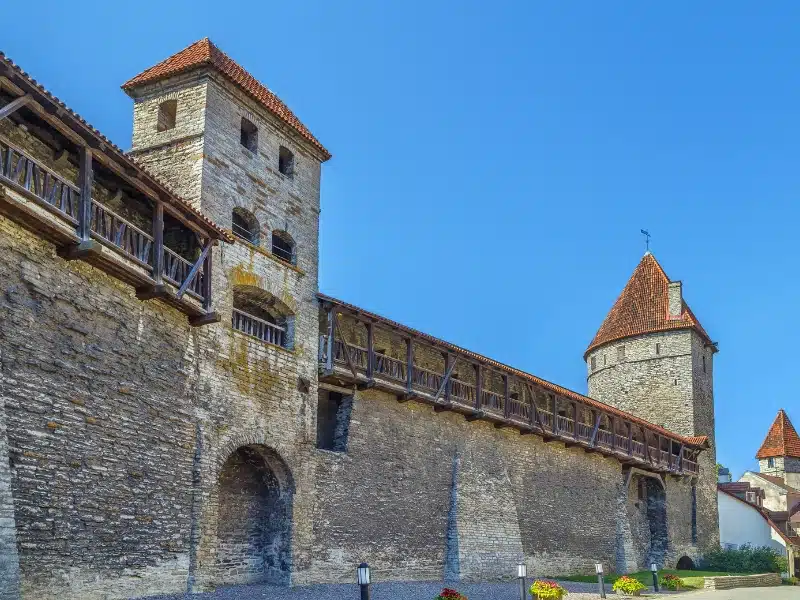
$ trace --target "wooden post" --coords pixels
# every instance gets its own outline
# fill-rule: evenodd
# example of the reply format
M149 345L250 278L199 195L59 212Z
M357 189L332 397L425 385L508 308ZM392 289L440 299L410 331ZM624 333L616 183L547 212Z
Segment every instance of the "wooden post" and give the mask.
M509 376L506 374L503 375L504 393L504 416L507 420L510 416L510 395Z
M577 440L579 436L578 431L578 406L577 402L572 402L573 410L573 438Z
M658 449L657 455L658 463L661 464L662 460L662 454L663 438L661 434L660 433L657 437Z
M32 102L33 100L30 94L26 94L26 95L19 97L0 108L0 120L3 120L20 108Z
M80 199L78 219L78 234L81 242L88 242L91 238L91 201L93 176L92 169L92 150L85 146L79 147L79 177Z
M334 352L335 347L334 342L335 331L334 324L334 308L332 304L329 304L326 311L328 320L327 352L326 361L326 371L330 372L333 370Z
M210 312L212 307L212 267L213 261L212 256L212 252L209 251L206 256L205 260L203 276L203 305L206 312Z
M613 416L609 416L609 420L611 432L611 447L612 451L616 449L616 420Z
M527 389L529 393L530 398L529 409L529 418L530 426L533 427L536 421L536 414L535 397L532 389L526 384L523 388L523 394L525 393L525 389Z
M163 258L164 254L163 249L164 213L163 201L155 200L155 209L153 215L153 258L152 262L153 270L153 277L156 286L161 286L163 282L163 266L164 262Z
M374 379L374 364L375 360L374 353L374 339L373 322L368 322L365 324L367 332L367 358L366 375L368 380L371 381Z
M192 283L199 271L207 256L209 255L213 240L209 238L206 241L204 245L200 256L191 268L176 294L176 298L181 298Z
M551 404L552 420L551 429L553 433L558 433L557 420L558 415L557 414L557 398L555 394L551 394Z
M406 339L406 365L407 369L406 386L407 394L411 394L412 390L413 382L413 342L410 337Z
M451 391L450 378L452 370L451 359L449 352L444 354L445 361L444 378L443 385L445 386L444 389L445 402L450 404L451 396Z
M479 411L481 407L483 384L483 371L482 366L479 362L475 367L476 371L476 384L475 393L474 408Z
M633 429L632 424L631 422L627 422L628 432L628 455L632 457L633 451L632 443L633 441Z

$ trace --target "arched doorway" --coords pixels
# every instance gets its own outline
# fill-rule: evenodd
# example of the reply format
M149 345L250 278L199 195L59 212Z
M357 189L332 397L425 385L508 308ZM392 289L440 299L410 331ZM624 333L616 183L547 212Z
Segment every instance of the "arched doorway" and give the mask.
M676 568L679 570L694 570L695 566L693 561L690 557L683 555L677 562Z
M290 583L291 561L292 502L294 487L288 467L274 451L260 444L239 447L224 463L219 476L219 508L217 524L217 538L216 567L218 582L226 584L264 582L285 585Z
M646 499L646 512L650 535L650 549L647 564L655 563L660 566L664 564L669 542L669 537L667 523L666 494L662 482L655 478L649 477L644 479Z

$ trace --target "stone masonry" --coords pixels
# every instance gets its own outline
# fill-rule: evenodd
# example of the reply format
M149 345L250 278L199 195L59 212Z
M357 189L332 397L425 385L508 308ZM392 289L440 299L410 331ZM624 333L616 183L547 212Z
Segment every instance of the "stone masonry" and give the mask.
M319 338L328 325L320 311L317 280L321 165L329 156L268 95L240 73L233 80L219 50L205 40L186 50L210 55L181 68L126 87L134 102L133 155L216 223L231 229L234 208L244 210L258 223L259 236L212 249L214 306L221 322L192 328L183 313L159 300L139 301L133 287L81 260L65 261L53 244L2 215L0 221L0 598L101 600L206 590L230 583L268 581L284 585L353 581L356 564L368 560L377 580L498 579L513 577L521 559L535 576L593 571L595 561L620 570L639 568L654 560L667 566L717 543L715 514L704 496L714 471L703 470L695 482L686 476L661 476L628 467L615 458L463 417L372 388L342 388L319 382ZM593 396L685 435L713 435L710 356L705 373L697 371L702 349L686 329L664 336L665 362L643 360L655 337L627 340L627 366L596 372L588 382ZM0 120L0 138L10 139L50 168L74 179L76 168L38 138L36 130ZM263 310L263 323L286 328L283 343L268 343L231 325L242 298ZM339 396L334 449L317 447L318 397ZM158 131L158 111L166 100L177 100L175 128ZM255 151L241 144L242 118L257 128ZM292 259L279 258L271 244L275 235L292 242ZM418 347L419 359L441 374L444 360ZM120 199L118 192L96 181L94 198ZM402 353L395 340L380 338L374 342L388 355ZM282 173L278 155L291 152L294 169ZM343 318L342 331L356 340L362 335ZM497 374L487 374L487 385L500 385ZM661 376L680 381L669 391ZM693 487L698 518L693 528ZM700 456L713 464L713 449Z

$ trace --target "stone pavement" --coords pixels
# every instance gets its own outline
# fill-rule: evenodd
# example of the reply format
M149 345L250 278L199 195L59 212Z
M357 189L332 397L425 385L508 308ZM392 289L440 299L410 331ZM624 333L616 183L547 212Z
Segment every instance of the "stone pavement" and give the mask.
M714 590L691 592L680 596L681 600L791 600L800 600L800 586L776 586L774 587L746 588L740 588L729 590Z

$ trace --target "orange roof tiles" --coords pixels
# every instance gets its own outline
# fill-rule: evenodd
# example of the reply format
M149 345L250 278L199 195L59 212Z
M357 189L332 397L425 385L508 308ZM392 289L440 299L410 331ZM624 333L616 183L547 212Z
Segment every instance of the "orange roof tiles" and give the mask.
M778 457L791 457L800 458L800 437L790 421L785 411L781 409L778 414L759 450L756 455L756 459L764 459Z
M435 345L457 352L462 353L477 360L482 361L498 369L539 385L548 390L567 398L575 400L607 412L623 419L646 427L656 432L673 438L689 446L699 448L710 448L710 442L707 436L686 437L673 432L617 408L525 372L427 334L335 298L319 293L318 296L321 301L331 303L384 324L390 327L424 339Z
M604 344L628 337L657 332L679 329L694 329L707 341L711 343L710 338L685 302L679 316L670 316L668 285L670 280L654 256L648 252L642 259L588 347L584 356L594 349Z
M143 84L150 83L203 66L210 66L223 75L252 97L260 104L292 128L321 152L326 161L332 156L280 99L265 86L213 44L207 37L192 44L186 48L127 81L122 87L126 91Z

